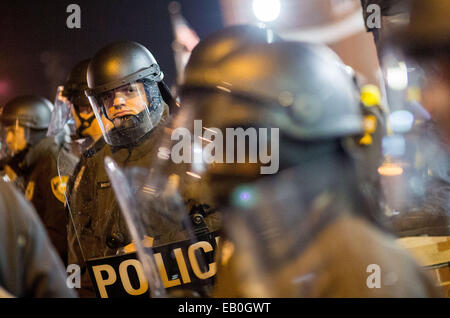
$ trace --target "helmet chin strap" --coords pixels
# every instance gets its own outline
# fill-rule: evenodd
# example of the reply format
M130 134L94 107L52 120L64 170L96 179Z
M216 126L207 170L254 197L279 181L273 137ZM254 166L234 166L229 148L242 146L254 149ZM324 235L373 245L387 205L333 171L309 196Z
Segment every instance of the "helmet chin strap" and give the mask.
M74 110L77 116L80 121L80 126L77 130L79 135L82 136L83 136L83 132L90 127L92 123L95 119L95 115L93 114L88 118L87 119L81 116L80 112L78 111L78 107L73 107Z

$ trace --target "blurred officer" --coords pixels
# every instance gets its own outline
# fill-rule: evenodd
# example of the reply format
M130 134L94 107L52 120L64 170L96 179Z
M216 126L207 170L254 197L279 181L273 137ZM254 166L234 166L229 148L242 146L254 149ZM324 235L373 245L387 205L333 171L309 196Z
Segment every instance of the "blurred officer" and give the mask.
M58 95L55 104L55 108L52 113L52 118L47 135L57 135L64 129L65 125L74 125L70 132L71 136L71 140L77 140L77 144L83 144L85 148L103 136L87 97L84 92L87 87L87 70L90 60L89 58L76 64L71 71L62 88L58 90Z
M18 191L10 184L0 181L0 297L8 297L2 294L1 287L9 294L16 297L75 297L75 292L66 286L66 274L62 263L49 239L41 222L32 207Z
M82 155L69 186L69 204L74 223L74 230L69 230L69 262L82 265L83 261L95 257L115 255L118 250L130 242L124 221L120 215L120 211L104 167L104 158L109 155L121 166L149 166L157 153L158 138L163 131L163 123L169 114L169 104L172 108L175 103L167 87L163 81L163 73L150 51L136 42L124 41L111 44L98 51L90 62L87 71L88 88L86 92L104 137L95 143ZM87 273L83 273L81 296L94 296Z
M23 190L27 199L32 202L47 230L50 238L65 263L67 258L67 229L66 214L64 208L64 187L58 175L56 161L61 145L52 137L45 137L50 121L52 104L45 98L30 95L18 97L10 101L5 105L0 119L3 137L6 142L9 153L5 168L10 179L16 182Z
M267 128L272 131L269 138L258 137L258 150L269 140L272 154L279 148L279 167L282 172L274 176L261 176L262 160L252 165L247 154L246 163L222 163L217 160L205 165L201 178L207 178L217 209L224 210L225 236L230 241L222 245L222 252L219 256L216 295L224 297L376 297L414 297L434 295L434 290L425 276L404 251L398 248L392 238L380 231L372 220L373 215L358 187L355 167L348 148L357 135L362 136L362 117L351 76L345 71L341 61L326 47L301 43L286 42L243 45L213 58L201 58L211 52L221 52L208 41L202 41L194 50L186 69L185 80L181 93L184 111L193 119L202 119L202 126L219 128L223 131L227 128ZM372 264L381 270L375 288L368 282Z
M47 132L47 136L54 136L63 142L63 146L58 155L57 164L59 177L66 185L80 159L82 153L97 140L103 136L87 97L84 92L87 87L87 82L86 78L88 65L90 60L88 59L80 62L74 66L66 80L64 86L58 87L57 95L55 101L55 107L52 113L51 121ZM65 197L60 198L65 201ZM68 192L65 192L66 197Z

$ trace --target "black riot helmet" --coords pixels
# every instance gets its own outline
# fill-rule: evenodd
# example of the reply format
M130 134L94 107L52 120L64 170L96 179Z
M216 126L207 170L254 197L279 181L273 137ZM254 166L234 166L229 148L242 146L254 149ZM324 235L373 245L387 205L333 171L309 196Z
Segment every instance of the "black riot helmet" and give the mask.
M249 44L250 43L270 43L283 41L282 38L271 30L266 28L253 25L234 25L215 32L207 37L199 43L195 49L195 53L192 54L189 60L189 64L193 64L197 65L202 64L210 66L219 61L224 57L241 47Z
M107 143L114 146L123 146L131 144L151 131L160 121L163 111L163 102L170 105L174 102L167 87L162 81L164 76L151 52L139 43L128 41L123 41L108 45L96 53L89 64L87 72L87 78L88 88L85 92L89 99Z
M30 145L34 145L44 138L47 129L50 122L52 105L50 101L42 97L30 95L26 95L17 97L10 101L3 107L3 111L0 117L1 127L1 140L5 145L5 153L9 156L14 156Z
M38 130L47 129L50 122L51 110L53 107L50 101L42 97L30 95L26 95L15 98L7 103L4 107L0 119L3 125L14 125L17 123L21 126Z
M91 59L87 59L78 63L74 66L66 80L62 94L63 96L68 98L72 103L76 107L80 105L83 106L90 106L89 101L84 92L88 87L86 78L88 66Z
M68 76L63 86L58 87L57 94L55 100L55 107L52 113L52 116L47 135L51 136L58 135L67 124L70 128L72 137L76 139L89 137L96 141L102 134L89 101L84 91L88 88L86 79L87 71L90 59L85 59L74 66Z
M282 41L275 43L250 43L229 51L218 59L203 59L199 57L207 55L205 51L218 49L205 43L201 43L193 50L191 58L186 68L185 81L180 92L184 102L197 92L208 93L218 97L246 101L238 103L232 102L226 107L220 107L213 103L209 103L208 111L237 115L223 117L224 122L229 118L234 121L240 120L244 123L255 121L274 127L279 127L281 132L294 138L308 140L346 136L362 132L362 121L358 97L355 91L352 77L346 70L340 59L327 47L313 44ZM259 111L246 112L245 109L255 109Z

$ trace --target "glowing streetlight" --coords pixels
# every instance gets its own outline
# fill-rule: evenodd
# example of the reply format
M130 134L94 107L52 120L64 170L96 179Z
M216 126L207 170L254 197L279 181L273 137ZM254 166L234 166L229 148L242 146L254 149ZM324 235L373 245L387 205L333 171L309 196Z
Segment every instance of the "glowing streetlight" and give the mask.
M253 11L258 20L262 21L263 22L269 22L273 21L279 17L281 7L280 2L279 0L253 0Z

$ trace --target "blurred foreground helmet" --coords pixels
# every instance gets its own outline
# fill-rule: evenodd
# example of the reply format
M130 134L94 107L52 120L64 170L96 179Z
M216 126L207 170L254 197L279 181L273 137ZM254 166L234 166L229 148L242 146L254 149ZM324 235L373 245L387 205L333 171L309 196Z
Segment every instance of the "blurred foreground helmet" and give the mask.
M160 121L163 111L163 99L168 104L172 102L170 94L167 90L167 86L162 83L163 75L155 58L145 47L135 42L124 41L114 43L103 48L95 55L89 64L87 72L87 80L89 89L85 91L90 101L107 143L114 146L121 146L131 144L152 130Z
M7 153L13 156L19 152L25 149L27 145L34 145L45 137L45 133L50 122L52 103L46 99L38 96L27 95L18 97L8 102L4 107L0 119L2 126L1 138L6 143Z
M352 79L337 56L329 49L324 46L293 42L263 43L250 44L230 50L216 59L203 57L219 49L213 40L201 42L193 51L192 56L186 68L185 82L182 88L183 103L193 97L199 108L206 112L206 118L210 117L221 118L223 126L230 126L256 124L280 128L280 132L297 139L310 140L325 138L337 138L362 132L362 120L357 96ZM196 98L200 93L204 97L208 93L210 98Z
M279 36L269 29L252 25L235 25L220 30L210 35L199 43L194 54L192 54L189 60L189 64L198 66L205 65L205 67L210 67L234 51L251 43L270 43L283 41Z

